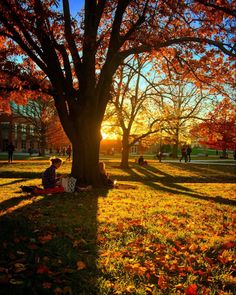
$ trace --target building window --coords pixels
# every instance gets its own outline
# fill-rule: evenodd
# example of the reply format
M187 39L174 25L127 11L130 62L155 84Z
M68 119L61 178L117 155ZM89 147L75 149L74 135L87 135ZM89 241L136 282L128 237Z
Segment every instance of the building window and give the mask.
M18 125L16 122L14 125L14 129L15 141L17 138Z
M30 125L30 135L32 135L33 137L34 133L34 126L32 125Z
M27 126L26 124L21 124L21 138L24 140L26 140L26 136Z
M1 129L2 139L7 139L9 138L10 124L9 122L1 122Z
M21 131L22 133L26 133L27 124L26 126L26 124L22 124L21 127Z
M137 154L138 153L138 149L136 145L132 146L130 150L131 154Z

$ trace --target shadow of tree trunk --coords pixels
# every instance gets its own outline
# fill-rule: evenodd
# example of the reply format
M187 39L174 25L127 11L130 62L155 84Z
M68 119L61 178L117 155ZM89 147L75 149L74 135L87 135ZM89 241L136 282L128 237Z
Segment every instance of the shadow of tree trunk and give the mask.
M97 270L96 266L97 250L97 209L98 193L95 191L87 193L69 194L64 194L49 196L28 197L28 201L33 201L12 212L10 208L16 208L18 202L26 202L26 198L15 198L2 203L2 207L8 208L5 215L0 217L0 295L51 294L97 294L96 279Z

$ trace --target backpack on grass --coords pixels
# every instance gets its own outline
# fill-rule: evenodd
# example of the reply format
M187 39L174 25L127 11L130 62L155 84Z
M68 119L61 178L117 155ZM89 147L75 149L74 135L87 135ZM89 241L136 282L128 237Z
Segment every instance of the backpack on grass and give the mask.
M22 192L31 193L35 191L36 189L39 190L43 190L37 186L21 186L21 188Z

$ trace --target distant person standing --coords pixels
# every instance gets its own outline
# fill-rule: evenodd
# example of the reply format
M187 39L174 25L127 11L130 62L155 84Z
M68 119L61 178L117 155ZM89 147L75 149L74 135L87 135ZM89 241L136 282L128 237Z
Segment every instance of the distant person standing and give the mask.
M66 150L67 157L66 160L70 161L71 159L71 151L72 153L71 145L68 145L67 149Z
M7 149L6 147L8 154L8 163L12 163L13 157L13 153L15 149L15 147L12 143L11 141L7 146Z
M181 157L179 161L181 162L183 158L185 161L186 163L187 161L187 147L184 145L181 149Z
M191 149L190 145L188 145L186 150L187 156L187 161L191 162L189 161L191 161L191 157L192 147Z

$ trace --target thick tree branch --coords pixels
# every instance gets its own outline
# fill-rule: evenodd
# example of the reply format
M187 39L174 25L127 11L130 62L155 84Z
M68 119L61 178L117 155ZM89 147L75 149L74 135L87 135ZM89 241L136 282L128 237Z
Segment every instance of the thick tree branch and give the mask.
M198 0L194 0L197 2L205 6L214 8L215 9L223 12L227 14L235 17L236 15L236 10L235 6L233 8L233 6L236 3L232 4L234 3L230 4L232 5L232 8L230 8L223 6L218 5L214 3L214 1Z
M107 58L109 59L111 55L112 55L117 52L121 45L120 34L120 30L124 13L126 9L130 2L130 0L121 0L123 1L118 1L118 2L113 23L112 25L112 29L110 37L110 42L109 44Z
M145 44L138 47L137 47L122 51L119 53L120 57L124 59L133 54L139 54L145 52L149 52L152 50L157 50L174 45L188 43L186 42L204 43L215 46L228 55L234 57L236 57L236 50L234 46L231 46L231 50L228 50L224 45L229 46L221 42L205 38L191 37L183 37L181 38L176 38L168 40L164 42L159 42L156 44L151 45Z
M48 70L45 63L40 59L38 57L33 51L25 42L22 37L16 30L8 21L6 18L4 18L0 13L0 20L6 27L11 34L10 38L12 38L25 52L45 73L48 73ZM0 33L6 36L9 36L9 34Z
M133 33L145 22L145 16L146 14L149 1L150 0L147 0L144 6L143 12L142 13L139 17L138 19L128 31L125 35L120 38L120 46L122 46L126 40L128 40Z
M69 47L69 49L71 53L74 65L75 70L77 77L78 80L80 80L81 72L81 61L77 48L71 28L71 21L69 4L68 0L63 0L63 10L64 14L65 30L65 37Z

